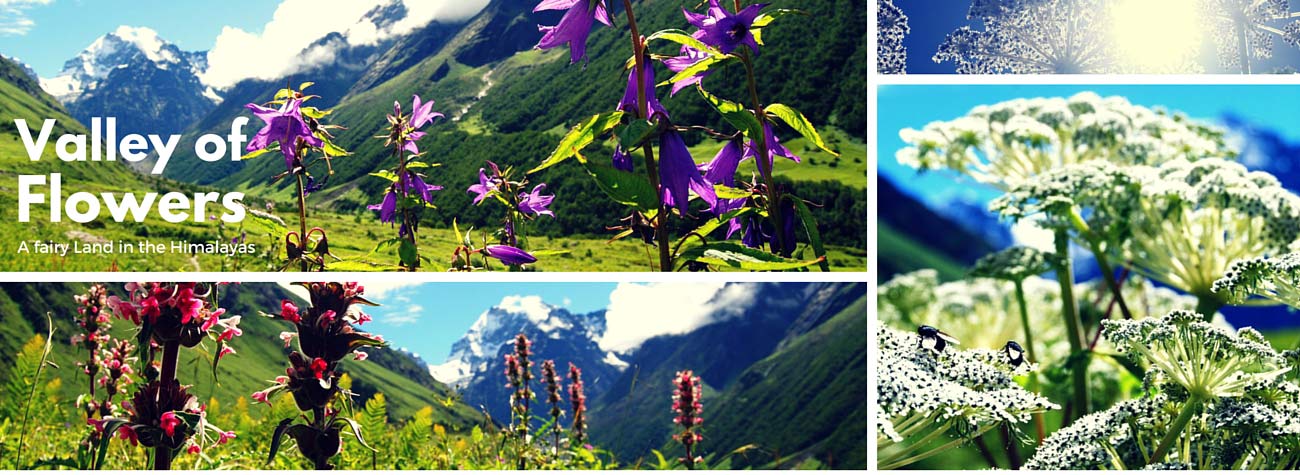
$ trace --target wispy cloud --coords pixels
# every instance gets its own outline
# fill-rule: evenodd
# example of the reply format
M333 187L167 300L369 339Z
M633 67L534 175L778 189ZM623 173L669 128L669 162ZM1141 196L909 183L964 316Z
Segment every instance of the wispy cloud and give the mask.
M51 4L53 0L0 0L0 36L23 36L36 24L31 18L27 16L27 11L35 7Z
M411 32L436 19L443 21L461 21L475 14L486 5L487 0L283 0L259 34L228 26L223 28L208 56L209 68L201 79L207 85L217 88L229 87L247 78L275 79L333 61L340 49L349 46L372 45L386 39ZM402 3L406 15L395 21L375 21L364 17L371 9L393 3ZM328 41L316 43L330 33L339 34Z
M664 283L620 283L610 295L610 304L606 314L607 330L599 342L601 349L622 352L639 347L644 341L654 336L684 334L711 323L724 320L739 314L754 300L754 284L748 283Z
M413 304L394 312L386 312L378 317L381 322L392 325L397 326L407 325L415 323L419 321L424 311L424 306L417 304Z

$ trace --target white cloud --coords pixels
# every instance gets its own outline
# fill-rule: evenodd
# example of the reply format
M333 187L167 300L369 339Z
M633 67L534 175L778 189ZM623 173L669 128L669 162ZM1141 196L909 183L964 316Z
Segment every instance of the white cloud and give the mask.
M201 79L208 87L225 88L247 78L274 79L298 72L308 67L332 61L342 46L373 45L382 40L411 32L435 19L452 22L466 20L483 8L488 0L283 0L260 33L252 33L236 27L224 27L208 55L209 69ZM395 1L402 1L408 14L400 20L381 26L362 16L376 7ZM312 44L330 33L340 33L345 39L321 45Z
M729 284L723 283L686 283L664 282L660 283L620 283L610 295L610 305L606 313L607 329L599 343L603 350L623 352L635 348L651 337L686 333L707 324L733 317L743 311L746 303L753 301L754 283Z
M35 26L35 22L25 14L29 9L50 4L54 0L0 0L0 36L21 36L26 34L31 28Z
M1053 252L1055 249L1055 241L1053 232L1040 226L1036 220L1022 219L1013 224L1010 231L1015 242L1019 245L1036 249L1045 252Z
M425 309L422 305L415 304L407 306L403 309L393 312L386 312L378 317L382 322L391 325L400 326L414 323L420 320Z

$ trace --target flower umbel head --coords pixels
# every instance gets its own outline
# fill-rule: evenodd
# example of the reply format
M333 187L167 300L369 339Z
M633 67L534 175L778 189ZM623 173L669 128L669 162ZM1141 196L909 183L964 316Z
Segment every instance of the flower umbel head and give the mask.
M1118 349L1139 357L1160 371L1161 377L1181 387L1194 396L1212 400L1217 398L1241 396L1246 388L1255 382L1270 381L1289 370L1282 358L1257 331L1250 328L1239 329L1235 334L1224 328L1203 321L1202 316L1190 311L1176 310L1161 318L1147 318L1132 321L1108 320L1103 322L1103 333Z

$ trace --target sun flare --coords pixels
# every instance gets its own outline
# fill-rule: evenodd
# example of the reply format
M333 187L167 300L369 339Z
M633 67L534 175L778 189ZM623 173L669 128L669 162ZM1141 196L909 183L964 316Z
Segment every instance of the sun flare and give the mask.
M1200 15L1198 9L1192 7L1184 0L1119 0L1112 5L1110 15L1112 40L1126 68L1134 72L1149 73L1183 72L1196 62L1202 43Z

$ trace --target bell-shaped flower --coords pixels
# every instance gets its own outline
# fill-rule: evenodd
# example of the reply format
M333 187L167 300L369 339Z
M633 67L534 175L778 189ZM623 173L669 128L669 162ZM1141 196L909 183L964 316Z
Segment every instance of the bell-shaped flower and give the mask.
M543 0L534 8L534 12L549 10L567 10L556 26L538 26L543 35L536 48L541 49L548 49L565 44L569 44L571 63L576 63L586 56L586 43L594 22L598 21L608 26L613 26L603 0Z
M307 144L314 147L323 147L323 141L319 138L314 136L310 128L304 120L300 111L301 99L289 99L278 109L271 109L254 103L250 103L244 106L260 119L265 122L265 126L250 140L246 147L246 151L255 151L265 149L270 146L272 142L279 142L281 152L285 159L286 167L289 171L294 170L297 160L297 142L300 138Z

